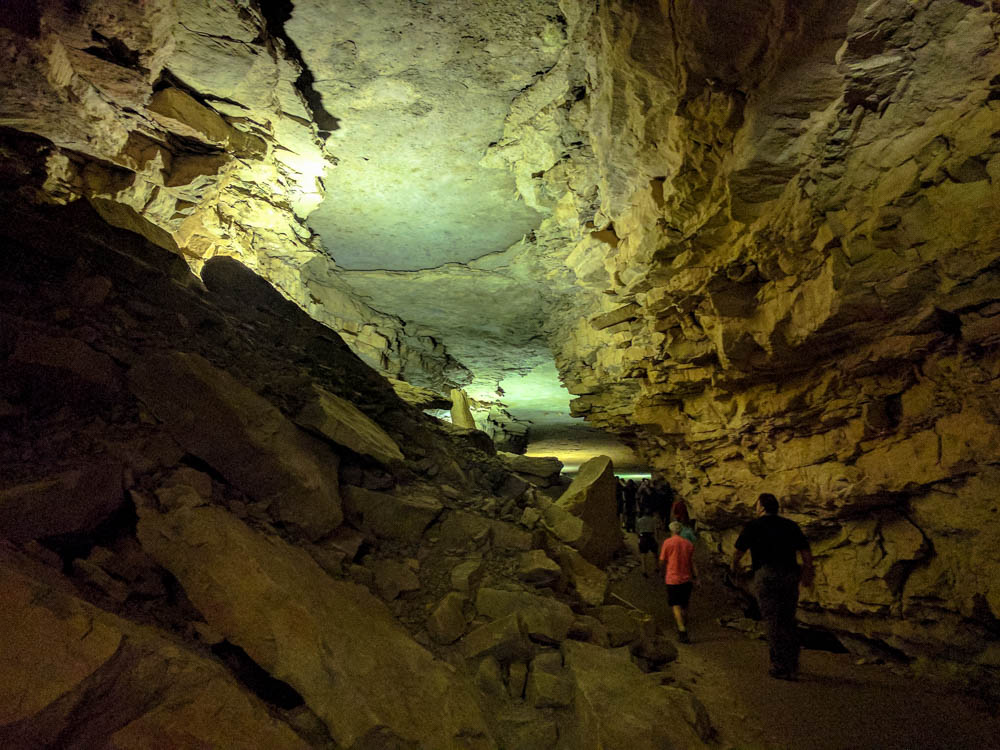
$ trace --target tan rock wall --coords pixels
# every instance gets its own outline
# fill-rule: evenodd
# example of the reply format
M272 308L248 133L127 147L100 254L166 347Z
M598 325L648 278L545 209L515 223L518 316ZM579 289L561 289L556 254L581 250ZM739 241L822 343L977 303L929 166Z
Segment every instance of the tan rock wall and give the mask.
M577 414L635 441L656 468L674 483L726 552L757 493L773 490L807 529L819 551L821 578L807 600L816 620L863 632L868 628L912 653L937 648L941 630L963 644L962 659L990 661L987 641L1000 616L990 584L965 570L973 558L995 573L993 518L984 485L993 488L1000 417L995 406L1000 285L997 217L1000 114L995 74L1000 64L997 11L988 4L772 2L624 4L579 5L577 34L589 80L580 127L593 154L599 204L590 219L613 240L594 247L607 269L604 300L573 308L594 320L563 328L553 344ZM982 517L962 532L960 545L929 510L945 496L957 499L949 515ZM882 619L870 629L858 614ZM942 580L963 581L949 593Z

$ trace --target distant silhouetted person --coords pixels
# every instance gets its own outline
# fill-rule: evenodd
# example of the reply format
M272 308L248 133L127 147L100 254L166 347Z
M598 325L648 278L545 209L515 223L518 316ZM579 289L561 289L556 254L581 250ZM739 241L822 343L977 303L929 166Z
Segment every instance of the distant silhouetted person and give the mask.
M674 498L674 493L670 484L663 479L654 481L653 510L660 518L665 529L668 525L670 520L670 511Z
M766 627L770 656L770 675L779 679L796 680L798 670L799 645L795 618L799 593L799 584L810 586L813 578L813 562L808 542L797 523L778 515L779 505L774 494L762 493L756 505L758 517L746 525L736 542L732 563L732 573L738 576L740 560L748 549L751 553L755 592ZM803 562L800 567L796 557L797 553Z
M626 531L631 532L635 532L635 524L637 512L637 483L631 478L626 484L624 492L624 511L625 517L624 526Z
M667 587L668 603L671 606L678 630L678 641L689 644L690 640L686 625L686 616L694 581L697 576L693 555L694 551L694 544L681 536L681 523L673 520L669 527L671 536L664 541L661 548L659 559L665 570L665 582Z
M671 519L681 524L681 536L694 544L696 540L695 523L690 516L686 504L683 500L678 500L673 503L671 510Z
M654 492L652 481L648 478L643 478L639 484L636 494L637 505L640 510L652 503Z

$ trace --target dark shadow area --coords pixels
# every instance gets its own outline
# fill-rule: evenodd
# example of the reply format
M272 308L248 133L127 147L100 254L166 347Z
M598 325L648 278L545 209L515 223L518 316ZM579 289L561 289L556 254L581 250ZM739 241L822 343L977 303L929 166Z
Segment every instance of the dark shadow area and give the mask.
M294 85L303 96L312 114L313 120L317 125L323 137L340 128L340 120L324 108L321 94L313 87L314 77L295 42L287 34L283 25L291 18L294 7L292 0L260 0L260 8L266 22L268 31L273 37L280 39L284 42L288 56L300 66L300 73Z
M42 545L59 555L62 561L64 574L71 574L74 560L88 557L95 546L112 546L115 540L124 536L135 536L138 517L134 503L126 498L119 508L99 524L92 532L55 535L38 540Z
M243 649L224 639L211 647L212 653L220 659L231 671L239 682L268 704L287 710L304 705L304 699L292 686L272 676L252 659Z

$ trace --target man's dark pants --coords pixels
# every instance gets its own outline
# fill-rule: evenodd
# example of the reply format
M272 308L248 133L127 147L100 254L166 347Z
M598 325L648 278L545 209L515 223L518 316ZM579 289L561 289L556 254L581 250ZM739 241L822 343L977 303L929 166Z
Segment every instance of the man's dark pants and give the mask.
M799 590L799 573L794 570L766 566L759 569L754 576L754 584L761 614L766 626L772 670L794 675L798 668L799 646L797 634L796 613Z

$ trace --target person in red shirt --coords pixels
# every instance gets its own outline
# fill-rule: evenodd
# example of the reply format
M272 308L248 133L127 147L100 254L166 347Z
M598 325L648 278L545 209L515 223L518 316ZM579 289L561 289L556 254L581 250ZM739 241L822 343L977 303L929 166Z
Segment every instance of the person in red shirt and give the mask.
M682 524L678 521L672 521L669 526L671 536L662 543L659 559L665 570L665 582L667 587L668 603L672 608L678 630L678 640L682 643L689 643L690 639L686 627L686 616L694 581L697 575L693 557L694 545L688 540L681 536Z

